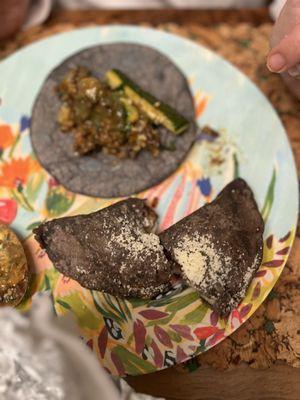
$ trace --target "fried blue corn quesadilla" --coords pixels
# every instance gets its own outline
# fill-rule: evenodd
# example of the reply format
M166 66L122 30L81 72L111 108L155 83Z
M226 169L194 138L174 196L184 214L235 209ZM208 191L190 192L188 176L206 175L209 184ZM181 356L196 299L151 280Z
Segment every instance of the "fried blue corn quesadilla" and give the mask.
M103 291L119 297L137 297L150 298L163 292L170 287L171 265L165 255L158 236L152 232L156 225L157 215L142 199L128 199L91 214L57 219L44 223L34 230L35 238L45 250L58 271L77 281L84 287L95 290Z
M247 289L262 261L264 224L251 190L244 180L236 179L224 188L214 201L204 206L158 235L155 232L157 214L141 199L128 199L91 214L57 219L42 224L33 231L42 248L46 249L49 257L60 272L78 281L81 285L90 289L103 291L119 297L132 297L151 298L169 289L174 275L180 276L190 286L196 289L201 297L205 300L222 316L226 316L238 305L245 295Z
M263 236L264 224L251 190L245 181L241 179L236 179L224 188L214 201L199 209L160 234L161 242L170 258L179 264L183 277L190 286L194 287L205 300L221 315L226 315L239 304L244 297L247 289L262 261L263 249Z

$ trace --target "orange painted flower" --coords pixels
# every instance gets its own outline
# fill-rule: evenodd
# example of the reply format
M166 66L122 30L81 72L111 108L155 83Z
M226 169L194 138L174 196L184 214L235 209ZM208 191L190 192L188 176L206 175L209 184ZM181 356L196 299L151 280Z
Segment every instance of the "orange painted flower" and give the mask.
M0 149L5 149L11 146L14 140L14 137L10 126L8 125L0 125Z
M14 159L2 165L0 169L0 186L2 186L13 189L19 187L19 185L24 186L26 183L30 175L38 170L39 166L37 162L28 156L28 157L24 158Z
M196 117L199 118L202 114L206 108L208 100L208 98L206 97L204 97L200 99L196 106Z
M209 95L208 95L203 92L199 90L197 90L195 96L195 113L197 118L198 118L202 115L206 108L209 100Z

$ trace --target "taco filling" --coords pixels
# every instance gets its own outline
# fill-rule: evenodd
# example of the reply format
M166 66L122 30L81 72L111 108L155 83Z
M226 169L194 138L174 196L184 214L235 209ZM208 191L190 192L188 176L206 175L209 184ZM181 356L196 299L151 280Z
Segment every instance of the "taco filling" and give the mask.
M150 152L152 156L157 157L162 146L157 127L159 125L165 125L171 130L185 130L189 123L174 110L160 102L151 95L145 92L119 71L110 71L106 74L107 82L102 81L92 75L86 67L77 67L68 71L62 81L57 85L57 93L62 103L58 112L58 122L62 132L74 134L74 151L80 155L84 155L96 151L102 151L107 154L115 155L119 158L134 158L143 150ZM120 79L118 86L112 85L112 79L116 75ZM179 128L174 124L180 122ZM169 115L173 117L171 121Z

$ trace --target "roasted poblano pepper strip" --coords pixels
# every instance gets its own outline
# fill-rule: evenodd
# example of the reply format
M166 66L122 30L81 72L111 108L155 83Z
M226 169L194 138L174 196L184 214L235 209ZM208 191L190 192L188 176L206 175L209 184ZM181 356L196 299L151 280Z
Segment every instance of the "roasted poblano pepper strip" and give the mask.
M123 73L115 68L106 72L106 80L112 90L122 90L125 96L129 98L135 106L148 116L151 121L157 125L161 125L165 127L175 134L180 134L188 128L189 124L188 120L181 115L173 108L157 99L152 95L141 88Z

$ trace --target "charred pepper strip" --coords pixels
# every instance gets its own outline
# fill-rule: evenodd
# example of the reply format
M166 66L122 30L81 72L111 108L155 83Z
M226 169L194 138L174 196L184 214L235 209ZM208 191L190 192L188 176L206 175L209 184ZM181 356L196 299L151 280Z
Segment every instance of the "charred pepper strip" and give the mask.
M125 95L132 100L133 104L143 112L144 112L151 121L157 125L162 125L168 129L173 133L177 135L180 134L188 128L189 124L188 120L181 115L173 108L157 99L152 95L141 88L123 73L115 68L106 72L106 80L111 89L116 90L123 90Z

